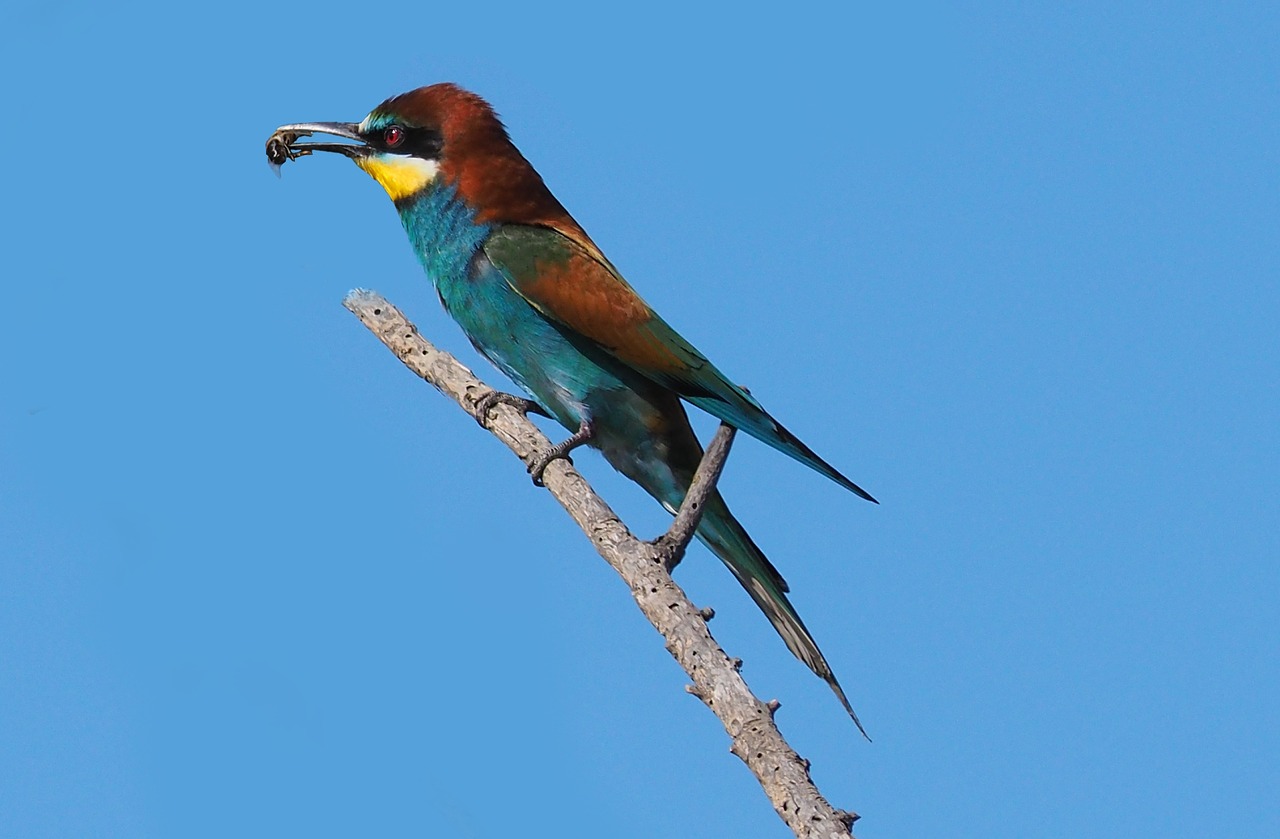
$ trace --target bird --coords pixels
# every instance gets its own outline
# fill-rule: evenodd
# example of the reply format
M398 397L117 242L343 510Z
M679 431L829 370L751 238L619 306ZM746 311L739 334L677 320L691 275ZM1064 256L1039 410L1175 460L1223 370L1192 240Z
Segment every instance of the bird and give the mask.
M445 308L477 350L532 397L522 407L548 415L572 433L531 467L536 483L548 462L586 443L671 512L676 513L704 453L683 405L685 401L792 457L864 499L879 503L777 422L745 388L735 384L643 300L555 196L515 145L490 103L453 83L438 83L388 98L357 123L321 122L281 125L267 144L267 155L278 174L281 163L320 151L345 155L380 184L394 203L414 251ZM866 732L825 657L788 598L789 585L729 509L718 490L709 495L696 535L730 570L774 626L791 652L829 685L864 737ZM299 142L317 133L336 138L338 142Z

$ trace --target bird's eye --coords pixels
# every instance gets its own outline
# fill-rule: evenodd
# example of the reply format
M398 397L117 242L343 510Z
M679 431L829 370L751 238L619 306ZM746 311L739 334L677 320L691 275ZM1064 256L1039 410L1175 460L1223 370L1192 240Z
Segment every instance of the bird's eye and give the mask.
M403 129L395 124L386 128L383 133L383 141L388 147L393 148L400 146L404 141L405 137L405 133Z

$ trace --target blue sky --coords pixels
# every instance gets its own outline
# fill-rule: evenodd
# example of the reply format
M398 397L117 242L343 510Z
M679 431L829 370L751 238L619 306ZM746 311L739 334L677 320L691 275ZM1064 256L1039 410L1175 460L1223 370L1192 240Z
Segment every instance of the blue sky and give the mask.
M1279 450L1280 16L1270 4L911 4L888 10L795 4L756 13L646 4L627 14L595 7L379 7L106 7L17 1L0 12L5 178L0 430L0 835L30 837L594 835L785 837L787 832L612 573L520 465L458 410L416 381L339 305L349 287L374 287L401 305L429 337L499 384L437 304L379 187L343 159L306 159L272 178L261 146L278 123L358 119L388 94L453 79L492 100L524 153L620 269L659 311L813 447L884 502L873 508L749 438L737 444L722 486L731 506L790 581L795 599L876 742L863 742L824 685L791 657L726 571L699 547L676 573L761 696L781 699L780 723L833 803L862 813L858 836L1066 836L1274 836L1279 829ZM577 463L641 534L658 533L665 514L591 454Z

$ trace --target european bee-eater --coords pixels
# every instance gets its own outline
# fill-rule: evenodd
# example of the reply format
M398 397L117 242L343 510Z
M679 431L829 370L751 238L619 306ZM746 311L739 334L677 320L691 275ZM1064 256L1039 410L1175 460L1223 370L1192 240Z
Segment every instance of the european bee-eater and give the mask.
M434 283L442 303L479 352L532 395L537 405L574 434L553 452L557 456L584 442L598 449L612 466L639 484L670 512L679 508L703 453L680 400L689 402L804 463L869 501L874 499L803 444L662 319L636 294L513 144L490 104L453 84L435 84L388 99L358 123L309 123L281 126L267 148L273 164L314 151L340 152L373 177L393 200L418 259ZM819 648L787 598L788 585L734 517L717 491L709 499L697 535L730 569L780 633L790 650L830 685L861 730L857 717ZM321 132L349 142L301 143L296 139Z

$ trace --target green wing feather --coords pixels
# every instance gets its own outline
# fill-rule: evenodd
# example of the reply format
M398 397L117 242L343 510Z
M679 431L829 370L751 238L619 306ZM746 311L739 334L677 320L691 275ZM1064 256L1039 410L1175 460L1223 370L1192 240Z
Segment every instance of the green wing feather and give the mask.
M673 390L687 401L796 459L871 502L876 500L829 464L772 418L748 392L730 381L709 360L660 317L640 297L590 241L549 227L506 225L495 231L483 245L485 255L503 274L512 288L548 319L589 340L626 365L655 382Z

